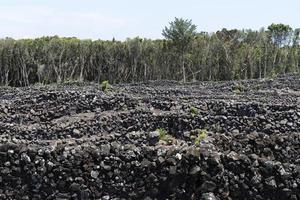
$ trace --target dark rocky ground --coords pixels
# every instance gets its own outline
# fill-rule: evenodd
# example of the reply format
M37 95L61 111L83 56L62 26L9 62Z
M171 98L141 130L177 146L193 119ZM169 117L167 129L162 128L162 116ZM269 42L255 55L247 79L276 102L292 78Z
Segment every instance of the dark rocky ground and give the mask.
M253 80L238 82L210 82L183 84L170 81L150 82L141 84L117 85L102 93L100 85L84 85L72 84L60 86L39 86L24 88L0 88L0 199L116 199L199 199L203 200L234 199L263 200L268 199L300 199L300 76L292 75L277 78L273 80ZM161 137L158 128L166 131L167 137ZM199 132L205 133L199 138Z

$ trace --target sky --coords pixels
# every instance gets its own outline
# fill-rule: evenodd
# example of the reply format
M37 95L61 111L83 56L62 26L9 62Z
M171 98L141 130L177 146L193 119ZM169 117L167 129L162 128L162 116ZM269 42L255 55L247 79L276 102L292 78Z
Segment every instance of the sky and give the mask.
M213 32L223 28L252 29L258 30L262 27L266 27L272 23L280 23L289 24L292 28L296 28L300 27L300 0L192 0L88 0L0 0L0 38L11 37L16 39L25 38L34 38L44 36L51 36L55 35L67 37L77 37L83 39L99 39L110 40L113 38L120 40L136 37L156 39L162 38L161 34L164 27L176 17L180 18L191 19L196 26L198 31Z

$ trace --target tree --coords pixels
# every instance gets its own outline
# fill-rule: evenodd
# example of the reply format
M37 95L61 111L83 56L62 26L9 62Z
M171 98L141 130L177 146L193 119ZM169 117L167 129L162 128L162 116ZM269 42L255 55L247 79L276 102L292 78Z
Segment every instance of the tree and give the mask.
M274 23L269 26L268 27L269 32L270 30L270 35L273 42L276 46L280 47L289 44L291 40L292 32L293 32L291 27L289 25L279 24L274 24Z
M169 23L170 25L169 27L165 27L163 30L162 34L167 40L171 40L180 54L181 58L181 64L183 79L184 82L186 82L185 62L184 58L188 48L195 37L196 35L196 25L192 24L192 20L190 20L179 18L175 18L175 20L174 21Z
M71 81L91 81L100 82L107 80L111 83L135 82L166 79L189 81L194 80L224 80L258 78L264 78L275 75L293 72L300 72L300 29L291 30L288 25L271 25L267 31L263 28L258 31L252 30L229 30L225 29L212 33L195 33L196 27L188 20L176 19L169 26L162 31L166 39L153 40L137 38L129 39L124 41L82 40L75 38L62 38L57 36L32 39L15 40L10 38L0 39L0 85L19 86L25 86L36 83L49 83Z
M294 30L294 33L292 41L294 41L292 43L293 47L295 47L299 45L300 41L300 28L298 28Z

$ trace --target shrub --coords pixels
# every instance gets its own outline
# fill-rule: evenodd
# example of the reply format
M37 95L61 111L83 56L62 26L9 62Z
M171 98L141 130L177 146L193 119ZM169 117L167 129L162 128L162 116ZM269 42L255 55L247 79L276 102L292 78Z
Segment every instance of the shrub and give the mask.
M161 140L165 139L165 138L167 135L167 131L165 129L161 128L157 129L157 130L159 134L159 139Z
M261 89L261 85L259 84L258 83L255 87L255 90L258 91Z
M159 139L163 141L165 141L169 143L172 142L172 136L168 134L166 130L162 128L161 128L157 129L157 130L159 134Z
M198 134L196 138L195 139L195 143L194 141L195 145L199 146L202 141L207 137L207 131L204 129L196 129L196 130Z
M242 93L243 91L244 93L244 86L240 84L236 84L238 85L234 85L232 88L234 94L238 95Z
M109 87L110 86L108 81L106 80L101 83L102 89L102 91L106 91Z
M195 107L191 106L190 108L190 112L193 116L198 114L198 109Z
M234 94L239 95L241 94L241 91L237 89L236 88L233 92Z

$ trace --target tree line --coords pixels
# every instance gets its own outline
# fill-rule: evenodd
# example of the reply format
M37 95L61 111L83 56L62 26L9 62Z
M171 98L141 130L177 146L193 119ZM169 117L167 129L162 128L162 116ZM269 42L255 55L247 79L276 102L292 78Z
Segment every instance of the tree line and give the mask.
M13 86L25 86L37 83L47 84L52 83L62 83L68 81L86 81L101 82L107 79L110 83L131 82L139 82L143 81L168 79L182 81L201 81L266 78L285 73L298 73L300 69L300 58L299 37L300 29L292 29L289 25L279 24L272 24L267 29L253 30L231 30L223 29L214 33L196 32L196 26L189 20L175 18L163 31L164 39L151 40L137 37L124 41L84 40L54 36L34 39L25 39L15 40L10 38L0 39L0 85Z

